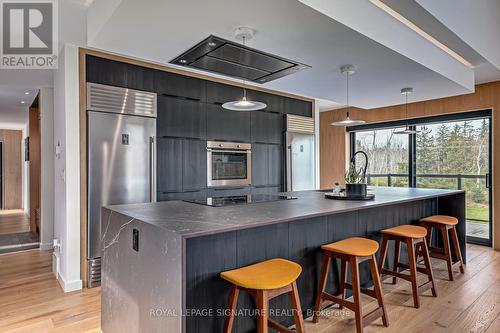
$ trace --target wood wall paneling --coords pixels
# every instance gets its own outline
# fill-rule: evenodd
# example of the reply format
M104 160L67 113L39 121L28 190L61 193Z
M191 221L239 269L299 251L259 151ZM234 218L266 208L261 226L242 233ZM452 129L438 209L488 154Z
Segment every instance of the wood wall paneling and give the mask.
M24 144L22 138L22 131L18 130L12 130L0 129L0 140L3 144L3 166L2 168L3 172L2 179L3 177L2 187L3 194L2 196L3 200L2 209L23 209L22 178L22 165L24 158L22 155L22 145Z
M29 207L30 225L30 230L33 231L40 229L39 220L37 217L37 211L39 211L41 202L40 200L41 182L41 144L40 121L40 113L38 107L31 107L29 110L29 197L30 203Z
M496 204L500 197L500 121L498 121L500 109L500 81L476 85L474 93L408 104L408 110L409 118L417 118L465 112L477 110L492 109L492 150L493 218L493 245L495 249L500 250L500 204ZM331 188L336 180L343 179L348 152L349 141L344 128L337 128L330 126L331 122L345 116L345 110L340 109L322 112L320 116L320 182L321 188ZM405 106L403 104L387 107L368 109L350 108L351 118L361 119L371 123L377 123L405 119Z

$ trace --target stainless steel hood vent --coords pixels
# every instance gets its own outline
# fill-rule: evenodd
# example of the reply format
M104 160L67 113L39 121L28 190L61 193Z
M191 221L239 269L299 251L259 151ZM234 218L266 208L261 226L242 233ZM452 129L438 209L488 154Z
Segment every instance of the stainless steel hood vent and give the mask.
M244 79L258 83L264 83L295 73L301 70L310 68L310 66L244 46L240 44L233 42L212 35L171 61L170 63L207 71L232 77Z

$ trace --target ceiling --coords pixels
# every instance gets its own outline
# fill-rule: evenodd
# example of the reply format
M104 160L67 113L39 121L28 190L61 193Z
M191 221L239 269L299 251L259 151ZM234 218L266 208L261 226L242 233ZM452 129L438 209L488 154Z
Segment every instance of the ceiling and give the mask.
M106 4L100 0L96 0L89 8L89 46L165 64L211 34L234 41L233 31L238 26L248 26L256 31L255 37L246 44L251 47L310 65L309 69L263 85L267 87L321 99L320 107L324 109L344 104L346 99L345 78L339 73L339 66L353 63L358 69L351 81L351 104L358 107L369 108L403 103L400 88L411 86L415 92L410 98L415 101L439 98L473 92L475 82L483 82L500 79L500 71L488 62L483 55L471 47L426 10L425 6L410 0L385 0L385 2L417 24L433 28L428 32L443 43L450 43L449 47L476 66L475 70L462 64L368 1L364 0L351 0L347 3L343 0L300 0L207 1L187 0L181 1L167 0L112 0Z
M24 129L28 121L28 109L36 96L37 91L30 88L12 87L0 87L0 128L11 128ZM24 100L24 104L20 103Z
M234 28L244 25L255 30L255 38L246 43L251 47L310 65L310 69L264 84L265 87L316 98L321 110L342 107L346 101L345 77L340 74L339 67L346 64L354 64L358 71L351 79L351 105L364 108L371 108L404 103L399 89L410 86L416 91L409 97L412 102L470 93L474 91L474 83L479 83L500 80L500 43L496 43L500 30L498 17L500 2L496 0L483 0L479 3L468 0L332 0L327 1L319 0L213 0L209 1L189 0L68 0L59 2L60 45L68 43L100 49L171 66L168 62L211 34L234 41ZM4 88L34 89L53 86L53 71L0 70L0 88L16 97L17 91ZM469 62L472 68L465 65L377 6L377 2L382 3L407 19ZM5 110L17 107L0 101L0 119ZM15 104L15 98L9 100Z

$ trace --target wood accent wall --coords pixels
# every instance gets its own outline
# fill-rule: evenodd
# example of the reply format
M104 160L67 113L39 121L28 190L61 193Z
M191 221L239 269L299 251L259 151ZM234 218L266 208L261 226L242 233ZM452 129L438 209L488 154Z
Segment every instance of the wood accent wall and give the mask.
M500 250L500 203L496 204L500 198L500 120L500 81L476 85L474 93L457 96L408 104L408 113L410 118L417 118L487 109L492 109L492 153L493 215L493 243L495 249ZM341 109L322 112L320 116L320 182L321 188L331 188L335 180L343 180L348 152L349 141L344 128L336 128L329 125L333 121L345 117L345 112ZM393 106L371 109L362 109L352 108L350 113L351 118L364 120L370 123L377 123L405 119L405 108L402 104Z
M22 155L22 130L12 130L0 129L0 140L3 144L3 181L2 196L3 200L2 209L23 209L22 180L22 165L24 158Z
M39 221L36 217L36 211L40 209L41 203L40 197L41 187L41 145L40 122L40 113L38 107L31 107L29 110L29 174L29 193L30 207L29 211L30 221L30 230L34 231L40 228Z

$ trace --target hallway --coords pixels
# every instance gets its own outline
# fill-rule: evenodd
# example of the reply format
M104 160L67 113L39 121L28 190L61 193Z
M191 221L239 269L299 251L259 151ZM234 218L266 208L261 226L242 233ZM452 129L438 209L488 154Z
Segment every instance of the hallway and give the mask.
M30 232L30 220L28 215L22 210L0 210L0 254L5 253L23 250L34 249L39 247L39 240L37 232Z

